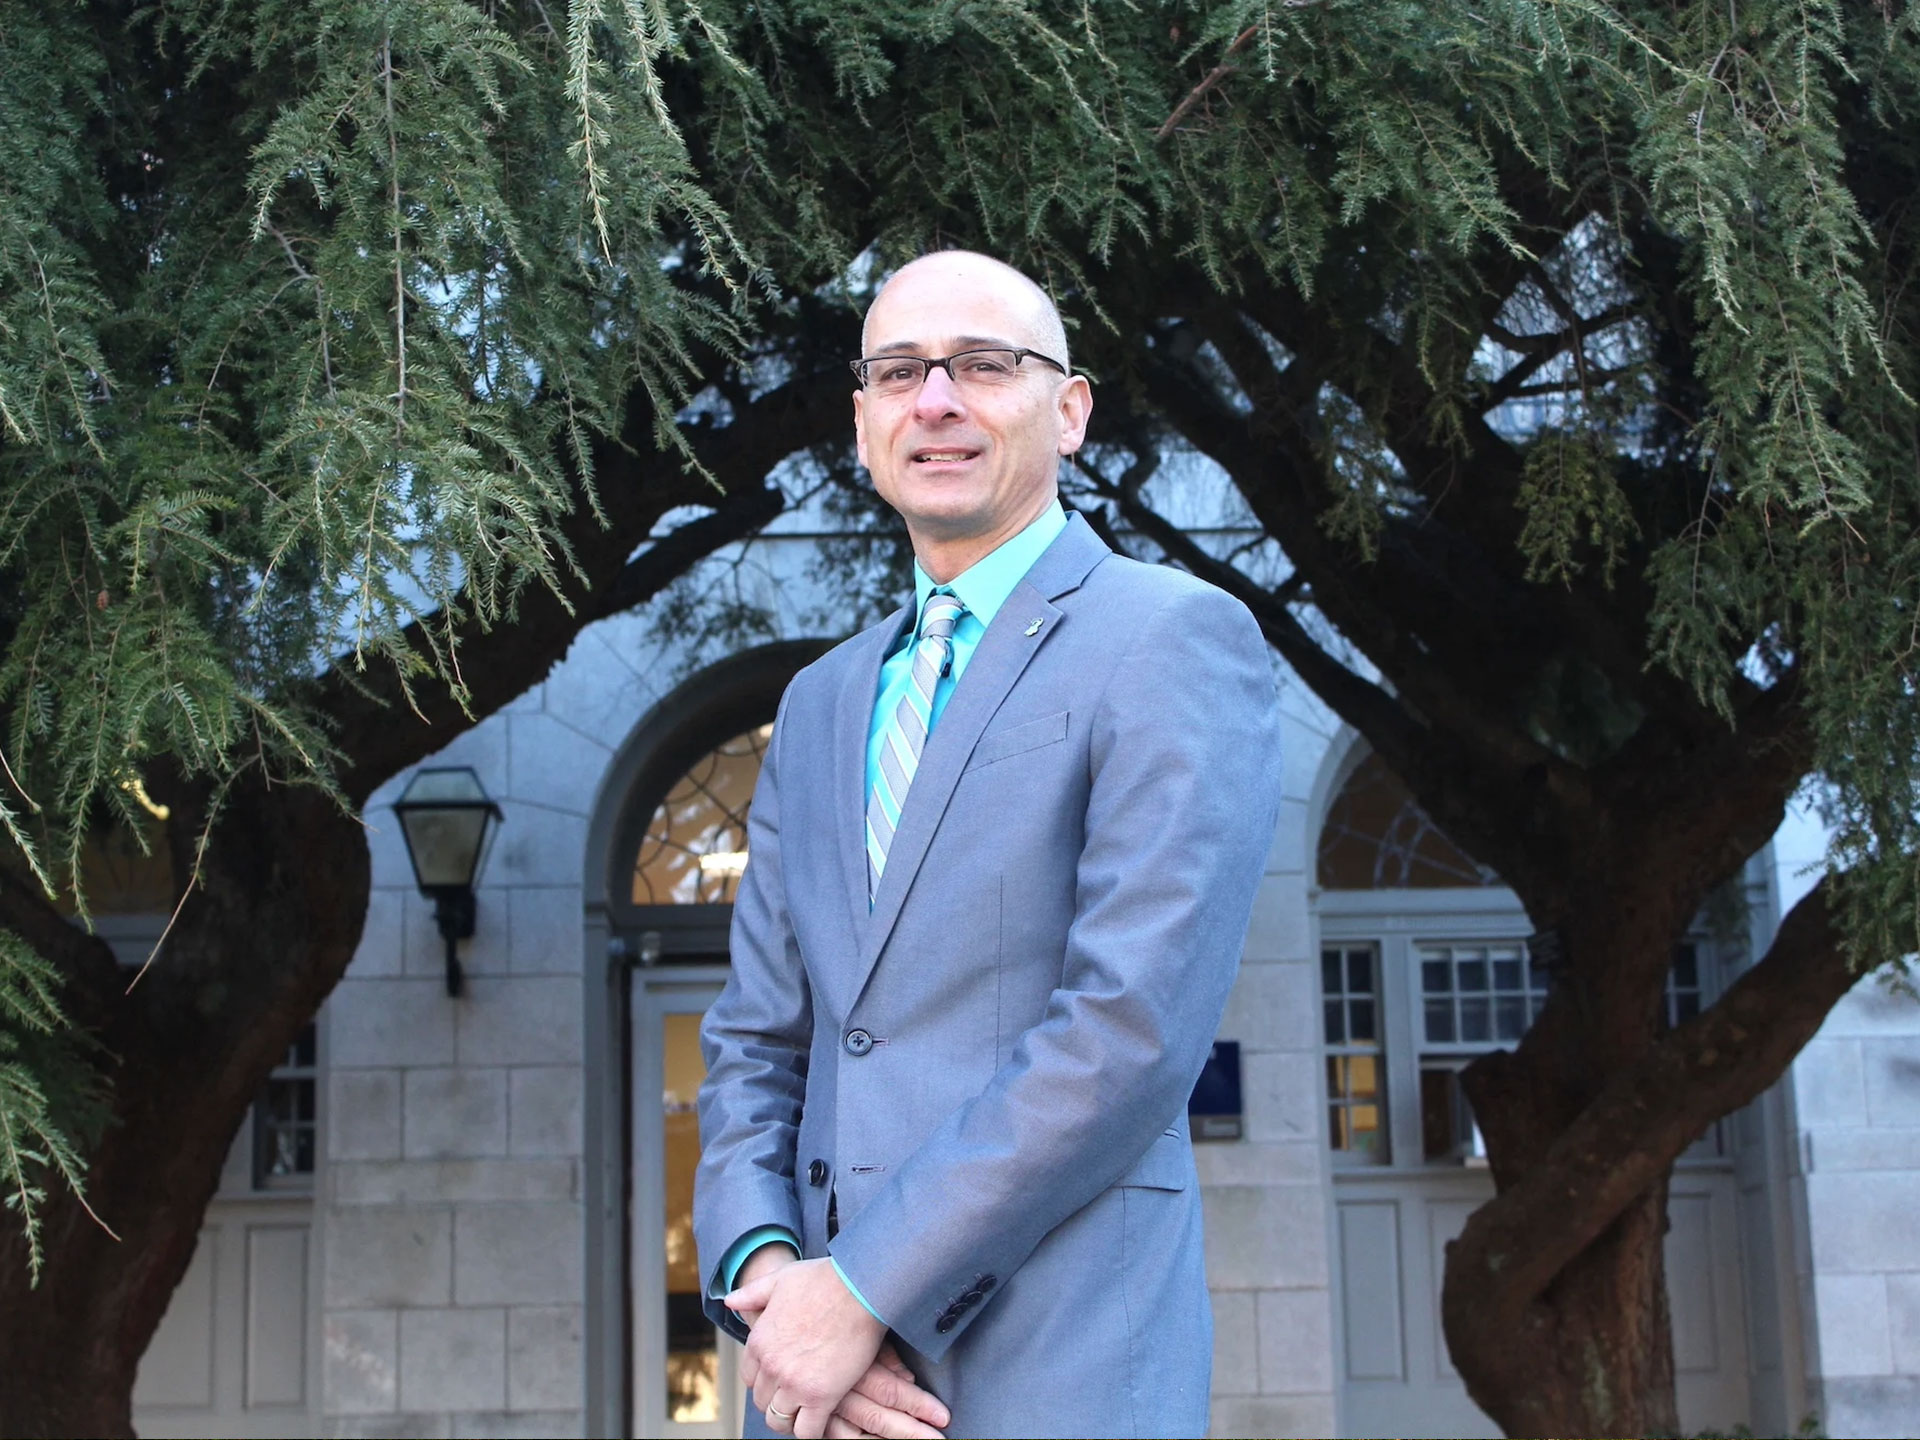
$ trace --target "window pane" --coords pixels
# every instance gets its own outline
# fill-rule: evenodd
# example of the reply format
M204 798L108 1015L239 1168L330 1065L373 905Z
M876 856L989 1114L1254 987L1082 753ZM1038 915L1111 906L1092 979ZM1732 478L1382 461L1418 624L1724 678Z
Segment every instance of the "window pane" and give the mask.
M1460 958L1457 963L1457 968L1460 990L1464 992L1485 992L1489 987L1488 964L1484 958Z
M1345 1058L1346 1093L1354 1098L1373 1099L1379 1095L1379 1070L1375 1057L1367 1055L1358 1055Z
M1427 959L1422 962L1422 981L1423 991L1428 994L1444 994L1452 991L1451 967L1447 959Z
M1456 1129L1456 1091L1458 1083L1456 1072L1449 1068L1423 1068L1420 1075L1423 1158L1430 1160L1452 1159L1459 1153L1460 1139Z
M1342 1002L1338 1000L1329 1000L1324 1003L1325 1042L1330 1045L1344 1044L1347 1038L1345 1029L1344 1008Z
M1455 1039L1455 1032L1452 1002L1443 1000L1429 1000L1425 1008L1426 1039L1435 1043L1452 1043Z
M1517 958L1498 958L1493 961L1493 984L1495 989L1500 991L1521 992L1525 989L1521 961Z
M1516 1041L1524 1035L1527 1026L1526 1001L1524 995L1498 996L1495 1001L1495 1015L1496 1037L1503 1041Z
M1356 948L1347 953L1348 991L1355 994L1372 994L1374 989L1373 976L1373 955L1370 949Z
M1351 1149L1362 1152L1377 1152L1380 1148L1382 1139L1378 1107L1370 1104L1359 1104L1349 1108L1351 1128Z
M1372 1041L1376 1039L1374 1019L1374 1005L1372 1001L1355 999L1349 1002L1350 1038L1355 1041Z
M1329 996L1337 995L1343 991L1341 968L1342 951L1336 949L1325 949L1322 953L1322 984L1323 994Z
M1491 1040L1490 1002L1485 997L1462 998L1460 1002L1460 1022L1459 1039L1463 1042L1477 1042Z

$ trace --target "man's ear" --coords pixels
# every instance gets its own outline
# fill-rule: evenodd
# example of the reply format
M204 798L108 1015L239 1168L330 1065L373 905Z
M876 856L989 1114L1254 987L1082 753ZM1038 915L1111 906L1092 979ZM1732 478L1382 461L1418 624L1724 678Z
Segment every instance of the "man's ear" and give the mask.
M859 463L864 467L871 468L868 462L864 425L863 407L864 403L864 391L857 388L852 395L856 438L856 450Z
M1092 395L1089 383L1083 376L1073 375L1061 386L1057 400L1062 425L1057 454L1064 456L1075 453L1084 441L1092 407Z

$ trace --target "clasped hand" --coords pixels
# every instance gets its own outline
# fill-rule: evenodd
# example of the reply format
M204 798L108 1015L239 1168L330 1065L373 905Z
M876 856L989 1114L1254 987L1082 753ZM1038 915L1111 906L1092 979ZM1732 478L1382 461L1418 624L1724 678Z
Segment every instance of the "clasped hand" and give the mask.
M862 1436L900 1437L904 1440L939 1440L951 1416L939 1400L919 1387L886 1338L885 1329L848 1290L828 1260L797 1261L784 1246L769 1246L742 1268L739 1285L723 1302L751 1327L740 1374L772 1429L790 1432L801 1440L849 1440Z

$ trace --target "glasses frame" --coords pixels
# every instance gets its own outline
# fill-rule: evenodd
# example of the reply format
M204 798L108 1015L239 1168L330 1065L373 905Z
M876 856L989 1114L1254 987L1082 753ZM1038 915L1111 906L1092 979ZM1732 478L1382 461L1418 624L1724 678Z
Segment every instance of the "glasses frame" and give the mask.
M983 353L1009 353L1015 356L1016 367L1027 358L1034 358L1055 369L1064 377L1071 374L1066 365L1039 351L1015 346L977 346L943 357L927 357L901 353L857 358L847 362L861 390L870 388L862 369L869 364L890 361L910 360L923 364L922 380L900 394L912 393L925 383L933 368L940 368L946 372L950 381L956 384L962 383L952 369L953 362L971 355Z

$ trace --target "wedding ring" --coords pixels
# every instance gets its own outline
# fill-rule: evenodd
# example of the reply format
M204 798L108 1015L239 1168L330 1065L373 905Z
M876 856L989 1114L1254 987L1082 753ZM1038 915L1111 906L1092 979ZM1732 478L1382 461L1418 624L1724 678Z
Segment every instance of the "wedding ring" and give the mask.
M770 1404L765 1411L766 1415L769 1420L777 1419L783 1422L791 1422L797 1417L797 1411L791 1413L781 1411Z

